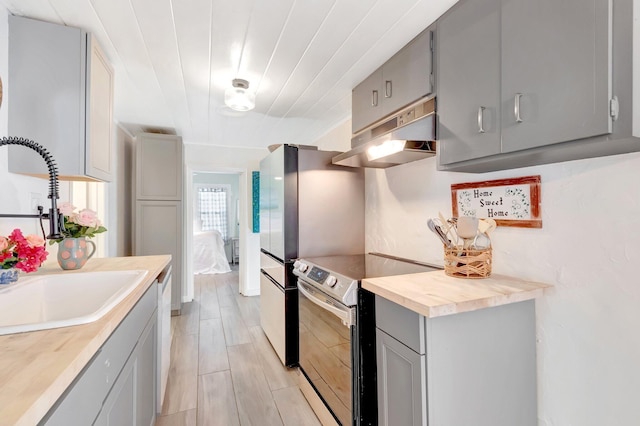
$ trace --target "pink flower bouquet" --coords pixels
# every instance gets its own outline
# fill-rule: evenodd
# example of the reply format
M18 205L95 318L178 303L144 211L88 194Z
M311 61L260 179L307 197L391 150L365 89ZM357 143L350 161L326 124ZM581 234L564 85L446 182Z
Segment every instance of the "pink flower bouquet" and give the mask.
M0 269L5 269L16 268L28 273L36 271L46 259L48 254L45 248L45 240L41 237L32 234L25 237L19 229L14 229L8 237L0 236Z
M68 202L63 202L58 205L60 212L63 216L64 222L64 228L60 231L65 238L79 238L84 237L91 238L100 233L106 232L107 230L98 218L96 212L86 208L76 212L76 207ZM62 239L49 241L51 244L62 241Z

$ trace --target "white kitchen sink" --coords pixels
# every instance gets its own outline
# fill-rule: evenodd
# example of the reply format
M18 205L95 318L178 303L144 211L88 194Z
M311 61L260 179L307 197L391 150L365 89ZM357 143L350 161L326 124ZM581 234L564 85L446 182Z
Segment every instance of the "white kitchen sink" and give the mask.
M21 277L17 283L4 288L0 286L0 335L55 328L89 323L98 320L132 292L135 287L144 279L148 272L144 269L123 271L81 272Z

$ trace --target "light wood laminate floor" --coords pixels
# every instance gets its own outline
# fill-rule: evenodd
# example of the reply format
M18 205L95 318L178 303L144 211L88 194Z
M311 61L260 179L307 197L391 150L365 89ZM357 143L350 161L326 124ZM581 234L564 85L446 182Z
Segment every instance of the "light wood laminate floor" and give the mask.
M170 371L162 413L155 426L198 426L269 425L300 426L320 424L297 385L298 371L284 367L270 345L260 326L259 297L246 297L239 294L237 269L229 273L212 275L195 275L194 301L183 305L182 316L172 317L173 335Z

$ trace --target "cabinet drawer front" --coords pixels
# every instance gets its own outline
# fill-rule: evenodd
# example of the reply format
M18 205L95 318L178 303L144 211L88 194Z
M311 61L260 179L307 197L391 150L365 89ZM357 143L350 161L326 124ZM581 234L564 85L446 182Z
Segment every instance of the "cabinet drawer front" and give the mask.
M386 299L376 295L375 299L376 313L376 325L377 327L401 342L419 354L426 354L425 330L426 322L425 317L414 312Z

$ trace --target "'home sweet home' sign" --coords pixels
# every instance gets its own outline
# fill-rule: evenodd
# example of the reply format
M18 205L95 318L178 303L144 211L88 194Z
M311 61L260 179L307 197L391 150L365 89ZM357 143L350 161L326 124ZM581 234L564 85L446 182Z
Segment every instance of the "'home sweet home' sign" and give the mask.
M535 228L542 228L542 221L540 215L540 175L488 181L455 184L451 185L453 217L472 216L482 218L493 218L499 226L505 226Z

